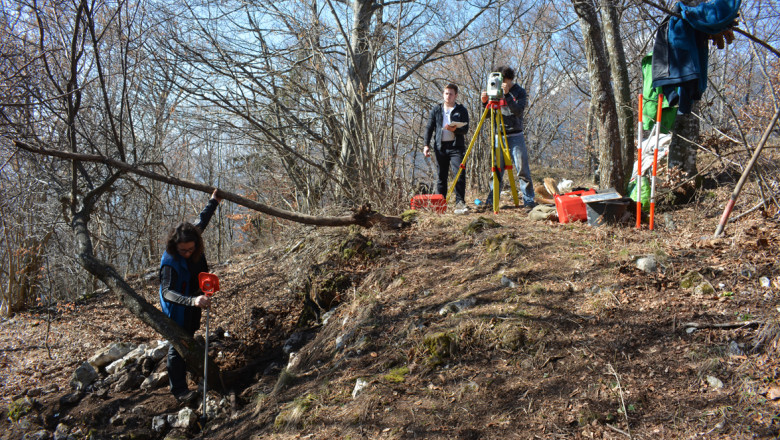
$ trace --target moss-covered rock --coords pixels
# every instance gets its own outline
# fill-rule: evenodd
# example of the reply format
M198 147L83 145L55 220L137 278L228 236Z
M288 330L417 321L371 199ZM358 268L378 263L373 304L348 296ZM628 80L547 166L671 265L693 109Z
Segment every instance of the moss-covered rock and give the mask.
M278 430L302 426L303 417L306 412L311 406L315 399L314 394L307 394L297 398L292 402L288 403L276 417L274 421L274 428Z
M363 235L359 232L351 231L349 235L340 243L338 251L342 260L347 261L357 257L372 259L381 255L381 250L375 246L374 242Z
M503 255L512 256L518 255L523 251L524 247L519 241L512 238L506 234L497 234L487 238L484 243L488 252L493 253L498 253Z
M514 351L518 350L525 346L527 341L527 337L525 329L519 326L515 323L505 323L496 327L497 344L499 348Z
M389 382L396 383L401 383L405 381L405 377L411 372L407 366L402 367L394 368L387 373L383 378Z
M694 294L698 296L712 296L715 294L715 290L713 286L709 282L705 280L697 285L694 290Z
M427 362L432 366L438 365L444 362L445 359L450 358L455 351L456 345L454 338L451 334L444 332L439 332L426 335L423 342L428 355Z
M491 219L481 216L472 222L463 229L463 233L466 235L473 235L488 229L490 229L502 227L502 225Z
M492 253L498 250L503 242L507 239L507 234L497 234L492 236L488 237L484 240L484 246L488 252Z
M416 210L411 209L404 211L401 215L402 222L403 221L409 223L416 221L419 216L419 212Z
M329 272L313 279L312 281L310 294L312 299L321 309L326 311L330 309L338 299L339 295L352 286L352 280L347 274L335 272Z
M13 422L15 422L32 411L34 403L32 399L27 396L14 400L9 406L8 409L8 418Z
M698 272L694 271L690 271L681 278L680 283L681 288L685 289L689 289L694 287L700 284L705 278Z

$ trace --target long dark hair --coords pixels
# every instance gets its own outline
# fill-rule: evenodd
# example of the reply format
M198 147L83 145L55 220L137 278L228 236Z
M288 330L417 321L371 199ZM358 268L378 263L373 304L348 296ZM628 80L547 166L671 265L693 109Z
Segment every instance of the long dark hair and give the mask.
M193 261L199 261L204 251L204 246L200 230L192 224L187 222L183 222L171 230L167 239L166 252L175 258L181 257L178 252L177 244L182 243L191 242L195 242L195 249L193 253L189 258Z

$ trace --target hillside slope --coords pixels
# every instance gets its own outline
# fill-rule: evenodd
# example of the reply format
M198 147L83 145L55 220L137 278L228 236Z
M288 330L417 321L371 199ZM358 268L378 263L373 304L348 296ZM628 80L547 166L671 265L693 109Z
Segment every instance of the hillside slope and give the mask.
M773 438L778 435L777 324L780 288L780 234L776 225L757 217L730 226L724 239L709 239L717 224L718 204L711 196L685 208L661 214L657 231L637 231L632 227L534 222L521 210L505 209L497 215L422 214L406 231L302 228L268 249L215 267L223 287L213 308L211 325L228 332L211 347L234 393L232 406L201 427L152 431L152 417L180 410L165 388L86 394L74 405L62 404L73 369L100 348L114 341L151 342L156 338L107 294L55 311L35 311L2 321L3 403L13 410L12 397L31 396L34 404L23 425L3 418L1 438L15 438L64 423L71 433L93 433L93 438L268 438L272 439L397 438ZM657 262L657 271L640 271L635 260L651 255ZM157 301L154 280L137 282L149 301ZM124 412L135 415L134 424L115 416ZM315 304L332 311L317 318Z

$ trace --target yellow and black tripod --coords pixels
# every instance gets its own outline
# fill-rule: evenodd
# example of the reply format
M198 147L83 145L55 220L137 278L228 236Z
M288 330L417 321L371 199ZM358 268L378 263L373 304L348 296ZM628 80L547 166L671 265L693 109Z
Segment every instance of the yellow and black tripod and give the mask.
M476 130L465 153L457 173L447 194L447 200L449 200L454 190L456 184L461 174L465 169L466 162L479 135L488 114L490 114L491 166L493 181L493 209L494 213L498 213L499 207L499 174L501 171L501 166L500 157L503 156L504 164L503 170L508 170L508 174L514 203L517 208L519 205L519 199L513 169L513 163L509 151L503 116L501 112L501 107L507 105L503 99L497 100L491 100L487 103Z

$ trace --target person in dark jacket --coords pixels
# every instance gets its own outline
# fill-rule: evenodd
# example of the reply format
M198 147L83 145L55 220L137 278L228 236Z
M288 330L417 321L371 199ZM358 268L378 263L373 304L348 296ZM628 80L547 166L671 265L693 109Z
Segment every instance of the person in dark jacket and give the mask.
M513 162L513 166L518 172L518 184L525 208L532 208L536 205L532 180L530 171L528 154L525 142L523 121L525 108L527 104L527 94L524 88L515 82L515 71L508 66L500 66L495 70L503 75L502 89L506 105L501 107L502 114L507 137L508 148ZM494 139L494 146L497 150L497 155L500 159L499 187L503 176L504 158L499 148L498 139ZM492 206L493 195L492 186L483 210ZM488 96L486 91L482 91L480 98L484 107L488 102Z
M448 84L443 91L443 103L437 105L431 110L425 134L425 143L423 151L425 157L430 157L431 144L435 154L438 168L437 185L437 193L446 196L448 176L450 168L457 170L462 162L466 150L465 135L468 131L469 118L467 109L462 105L456 103L459 88L454 84ZM463 211L467 209L465 202L465 195L466 179L462 172L455 186L456 205L454 209Z
M162 257L159 271L160 275L160 285L159 294L163 312L180 326L191 336L200 328L201 309L210 307L210 299L199 290L198 273L209 271L205 255L202 234L214 213L221 199L217 195L217 190L214 190L210 200L200 214L198 224L181 223L170 232L167 238L165 251ZM182 356L171 346L168 353L167 364L171 392L181 403L191 403L197 396L197 390L189 390L186 381L186 365Z

